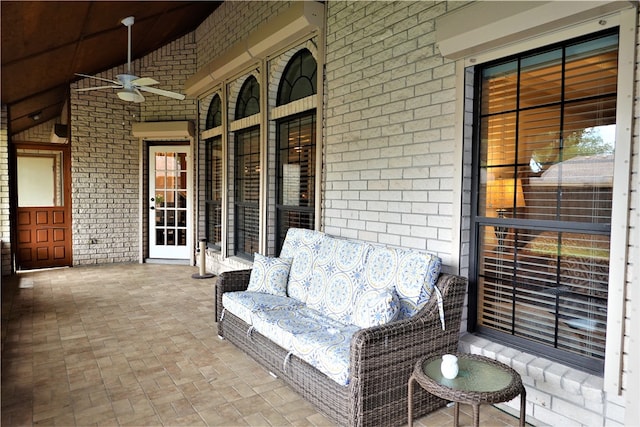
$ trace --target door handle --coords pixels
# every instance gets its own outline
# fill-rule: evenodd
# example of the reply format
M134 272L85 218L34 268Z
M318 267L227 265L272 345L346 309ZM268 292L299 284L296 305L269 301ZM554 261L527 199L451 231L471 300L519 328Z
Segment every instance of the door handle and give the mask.
M156 208L154 206L150 206L150 209L153 210Z

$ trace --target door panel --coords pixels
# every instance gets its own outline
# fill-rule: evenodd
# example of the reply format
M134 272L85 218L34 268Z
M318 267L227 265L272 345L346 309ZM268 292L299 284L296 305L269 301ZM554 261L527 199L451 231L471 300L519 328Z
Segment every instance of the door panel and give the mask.
M64 219L66 214L59 208L51 207L47 208L43 207L19 207L19 221L17 233L18 237L18 264L20 269L28 269L71 265L71 254L69 249L70 241Z
M182 259L190 259L192 246L190 240L191 231L190 174L190 146L150 146L149 151L149 206L150 210L149 221L149 258Z
M72 265L70 206L68 167L68 149L48 146L36 147L31 145L16 147L18 203L16 212L17 238L16 261L18 270L51 267L68 266Z

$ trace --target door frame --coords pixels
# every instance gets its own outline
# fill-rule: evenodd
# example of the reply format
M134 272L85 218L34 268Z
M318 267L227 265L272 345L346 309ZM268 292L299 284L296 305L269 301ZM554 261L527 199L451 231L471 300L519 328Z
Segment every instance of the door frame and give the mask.
M187 234L187 244L190 249L189 265L195 265L195 234L197 230L198 204L194 198L198 193L198 174L197 161L194 157L197 150L194 149L195 133L195 127L192 121L172 121L168 122L145 122L133 123L132 130L133 136L139 138L139 210L139 263L155 262L149 258L149 200L148 196L149 186L148 180L149 174L149 145L183 145L189 147L189 157L190 161L188 166L191 178L191 187L187 196L191 204L191 212L188 214L191 226Z
M191 260L194 246L193 241L193 202L192 151L190 145L182 143L154 144L147 144L147 151L148 165L147 169L148 181L147 185L148 233L147 245L148 247L150 260L162 259L167 260ZM177 257L177 258L151 257L152 247L152 241L154 240L155 222L155 213L158 208L157 201L151 202L156 196L151 193L152 186L157 190L152 181L154 175L151 174L154 161L152 157L152 153L157 151L177 152L186 153L186 189L187 193L186 198L186 240L184 250L190 254L188 258ZM166 248L162 246L157 250L161 251ZM175 221L179 220L176 215Z
M19 248L18 239L18 177L17 162L19 149L54 151L62 152L63 158L63 181L62 185L63 193L63 206L65 221L65 250L66 254L65 258L66 262L62 266L73 267L73 238L72 215L72 199L71 194L72 190L71 179L71 148L69 143L50 143L28 142L10 142L10 203L11 241L16 243L11 245L11 272L17 271L18 266L18 252Z

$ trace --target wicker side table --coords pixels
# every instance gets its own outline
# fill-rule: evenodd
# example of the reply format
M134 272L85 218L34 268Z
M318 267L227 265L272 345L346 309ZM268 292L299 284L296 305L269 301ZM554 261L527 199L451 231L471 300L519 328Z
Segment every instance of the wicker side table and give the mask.
M479 406L483 403L496 403L508 401L519 395L521 396L520 419L520 426L525 427L526 392L519 374L511 368L499 362L483 356L467 354L457 354L459 367L459 372L457 377L451 380L444 378L440 370L441 356L427 357L418 361L408 383L408 426L412 427L413 421L413 392L414 382L418 382L421 387L431 394L455 403L454 414L454 425L458 427L459 415L459 403L471 404L473 408L473 426L479 426Z

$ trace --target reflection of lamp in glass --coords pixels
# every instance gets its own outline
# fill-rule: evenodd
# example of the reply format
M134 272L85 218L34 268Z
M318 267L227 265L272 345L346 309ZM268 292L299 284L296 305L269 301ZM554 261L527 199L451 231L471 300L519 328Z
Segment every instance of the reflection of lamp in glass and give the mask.
M496 210L497 218L506 218L505 214L508 210L512 210L517 207L526 207L520 179L492 179L487 184L487 208ZM504 239L509 227L501 226L495 226L495 232L499 246L503 248Z

